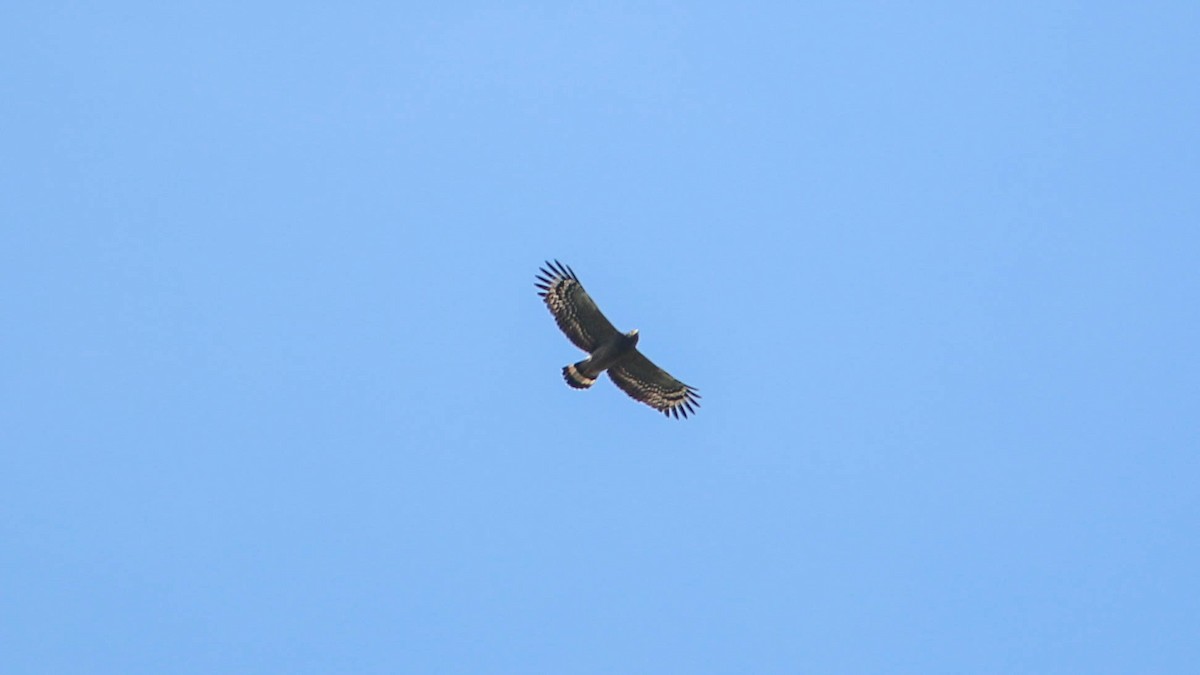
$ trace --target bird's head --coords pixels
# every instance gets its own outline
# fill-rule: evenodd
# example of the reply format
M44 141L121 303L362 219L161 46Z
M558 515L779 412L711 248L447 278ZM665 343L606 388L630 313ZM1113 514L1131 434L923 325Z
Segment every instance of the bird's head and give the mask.
M637 344L639 337L639 333L638 329L633 329L626 334L626 338L633 344Z

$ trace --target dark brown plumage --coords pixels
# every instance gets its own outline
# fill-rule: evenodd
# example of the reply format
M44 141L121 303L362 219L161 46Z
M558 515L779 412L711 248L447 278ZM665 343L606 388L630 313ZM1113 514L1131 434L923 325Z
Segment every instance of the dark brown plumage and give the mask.
M605 317L585 290L572 269L556 260L542 268L535 284L559 327L575 346L589 353L588 358L563 368L563 376L568 385L578 389L587 389L605 370L617 386L631 397L669 416L685 418L699 407L699 395L696 389L685 384L655 365L637 349L638 330L622 333Z

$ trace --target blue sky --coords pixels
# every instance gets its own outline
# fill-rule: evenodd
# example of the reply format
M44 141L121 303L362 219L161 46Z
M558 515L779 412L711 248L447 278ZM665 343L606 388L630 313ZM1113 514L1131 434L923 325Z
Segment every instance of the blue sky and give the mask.
M128 3L24 3L0 11L0 185L0 342L5 356L0 401L0 657L5 673L516 673L1191 672L1200 656L1200 277L1200 11L1194 2L856 3ZM642 351L705 395L696 418L668 421L603 381L584 393L566 388L559 369L579 357L536 297L532 276L547 257L568 262L617 326L640 329Z

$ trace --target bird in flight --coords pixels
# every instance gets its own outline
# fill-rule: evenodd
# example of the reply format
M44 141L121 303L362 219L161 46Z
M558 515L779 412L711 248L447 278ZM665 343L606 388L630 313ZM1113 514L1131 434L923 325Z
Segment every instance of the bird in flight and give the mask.
M696 389L683 383L654 364L636 348L639 338L637 329L622 333L606 318L586 291L571 268L556 261L551 263L547 261L537 277L536 287L559 327L573 344L589 354L587 358L564 367L562 372L566 383L576 389L590 388L605 370L614 383L633 399L644 403L670 417L685 417L696 412L700 396Z

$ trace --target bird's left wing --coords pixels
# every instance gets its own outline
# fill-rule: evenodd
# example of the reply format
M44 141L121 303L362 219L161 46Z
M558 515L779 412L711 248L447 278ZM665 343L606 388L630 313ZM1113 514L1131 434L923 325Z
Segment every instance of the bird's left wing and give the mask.
M617 386L634 399L646 404L668 416L687 418L688 414L695 414L695 408L699 406L699 395L696 389L685 384L658 367L635 348L632 352L607 371L609 376Z

